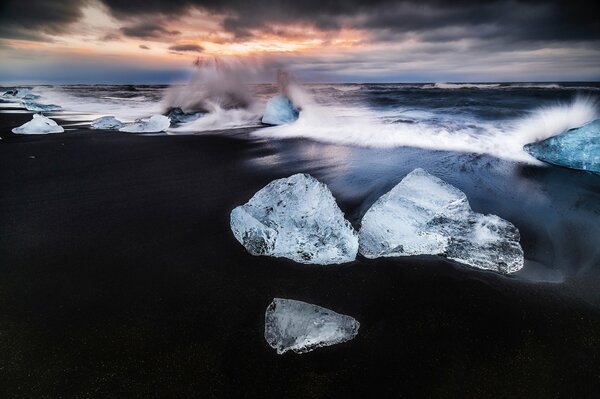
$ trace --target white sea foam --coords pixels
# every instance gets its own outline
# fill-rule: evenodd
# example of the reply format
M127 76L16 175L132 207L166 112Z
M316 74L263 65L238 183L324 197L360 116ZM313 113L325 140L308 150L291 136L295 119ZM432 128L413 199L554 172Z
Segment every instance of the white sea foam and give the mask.
M533 163L538 162L521 148L527 143L555 135L567 129L579 126L599 117L597 102L593 98L577 97L571 102L538 109L522 119L503 121L491 121L465 120L460 117L428 118L414 120L415 123L388 123L381 113L364 108L354 107L328 107L319 105L309 99L293 99L302 109L299 119L293 124L271 127L258 130L254 134L265 137L282 138L302 137L330 143L371 147L394 147L403 146L463 152L488 154L506 159ZM418 112L413 113L413 117L418 116Z
M210 113L208 113L193 121L181 124L181 126L175 128L171 128L168 132L176 133L195 132L210 131L246 127L254 127L262 125L260 121L262 114L257 108L249 109L238 108L228 109L224 109L215 105Z
M163 108L161 101L155 101L143 96L127 97L105 96L95 96L93 92L83 97L72 94L59 87L42 87L35 87L32 92L41 96L40 101L44 103L56 104L62 107L62 109L68 113L79 113L91 115L95 117L105 115L112 115L121 120L127 122L132 122L137 119L160 113L162 112ZM63 117L69 118L68 114Z

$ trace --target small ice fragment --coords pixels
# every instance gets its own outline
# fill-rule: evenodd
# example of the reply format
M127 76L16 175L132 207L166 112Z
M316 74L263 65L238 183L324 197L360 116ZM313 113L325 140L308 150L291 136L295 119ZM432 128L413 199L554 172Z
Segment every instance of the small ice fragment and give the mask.
M94 120L91 124L91 129L108 130L117 130L123 127L125 125L113 116L105 116Z
M170 118L163 115L153 115L152 117L145 119L139 120L133 123L124 126L118 130L124 132L145 133L156 133L164 131L170 127Z
M569 168L596 172L600 174L600 118L580 127L569 130L539 142L532 143L525 145L524 149L530 154L540 160L548 163Z
M518 229L509 222L494 215L484 215L472 211L465 194L453 186L421 169L415 169L390 191L378 199L364 215L359 233L360 253L368 258L419 255L423 254L440 255L477 268L509 273L515 272L523 268L524 258L522 249L519 243L520 237Z
M34 114L32 120L26 123L19 127L13 128L12 132L16 134L38 134L61 133L65 130L60 126L53 120L46 117L38 114Z
M198 119L204 115L200 112L188 113L184 112L180 107L170 108L166 115L174 123L186 123L191 122Z
M62 107L54 104L43 104L31 101L22 101L23 106L28 110L30 111L37 112L51 112L58 111L62 110Z
M262 120L263 123L271 125L278 125L291 123L297 120L299 116L299 111L288 98L282 95L279 95L272 98L267 102L265 111Z
M353 261L356 256L358 248L358 236L337 205L331 192L326 185L307 174L297 174L286 178L275 180L256 193L246 204L236 207L231 213L231 229L236 239L253 255L265 255L288 258L300 263L311 264L336 264Z
M267 342L272 348L276 349L278 354L282 354L290 350L299 354L309 352L318 348L337 344L351 340L358 334L360 323L350 316L339 314L326 308L296 300L275 298L267 308L265 314L265 330L264 335Z

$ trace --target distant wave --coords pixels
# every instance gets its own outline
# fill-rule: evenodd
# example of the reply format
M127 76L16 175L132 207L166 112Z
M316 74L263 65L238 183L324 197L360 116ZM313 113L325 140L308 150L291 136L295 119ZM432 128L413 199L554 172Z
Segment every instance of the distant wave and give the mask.
M433 83L435 84L425 85L421 87L425 89L431 88L434 89L461 89L472 88L483 89L496 88L501 87L499 83L490 84L486 84L480 83L482 84L468 83Z

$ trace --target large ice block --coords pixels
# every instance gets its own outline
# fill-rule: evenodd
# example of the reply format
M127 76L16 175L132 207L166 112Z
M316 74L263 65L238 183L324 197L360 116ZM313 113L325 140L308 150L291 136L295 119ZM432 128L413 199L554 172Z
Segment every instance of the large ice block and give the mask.
M523 266L524 258L522 249L519 243L520 236L516 227L509 222L494 215L484 215L472 211L465 194L453 186L421 169L415 169L390 191L378 199L364 215L359 233L360 253L369 258L420 255L425 254L440 255L477 268L509 273L520 270Z
M525 145L524 149L530 154L540 160L548 163L569 168L589 171L600 173L600 118L580 127L569 130L557 135L541 141L532 143Z
M331 191L323 184L308 174L297 174L286 178L275 180L256 193L247 203L234 209L231 213L231 229L236 239L253 255L265 255L288 258L300 263L313 264L335 264L354 261L358 248L358 236L337 205Z

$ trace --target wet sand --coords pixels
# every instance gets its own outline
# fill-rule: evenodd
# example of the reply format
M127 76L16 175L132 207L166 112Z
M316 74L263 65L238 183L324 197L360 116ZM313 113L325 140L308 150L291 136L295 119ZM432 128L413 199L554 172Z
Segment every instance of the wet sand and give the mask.
M289 161L284 168L258 166L295 144L291 141L270 145L261 140L227 135L169 136L148 137L70 127L64 135L16 136L7 132L30 119L30 114L0 113L0 130L0 383L1 397L96 397L100 398L201 397L314 398L345 397L536 397L591 398L597 395L600 379L600 308L578 296L569 284L534 281L475 270L435 257L369 260L359 257L355 262L338 266L305 266L282 259L250 256L235 239L229 228L229 212L273 179L307 171L333 180L329 167ZM265 309L274 297L291 298L317 304L354 317L362 323L355 340L302 355L277 355L263 339ZM371 198L367 194L346 195L334 183L333 188L341 208L354 223ZM537 244L525 227L521 226L526 253ZM473 198L474 208L485 207L486 201Z

